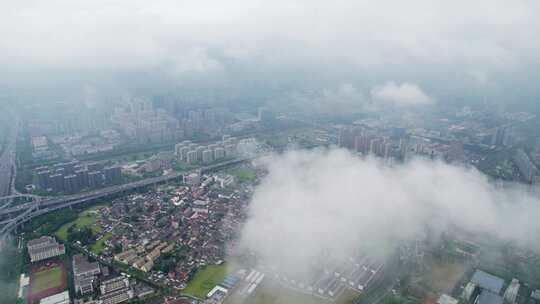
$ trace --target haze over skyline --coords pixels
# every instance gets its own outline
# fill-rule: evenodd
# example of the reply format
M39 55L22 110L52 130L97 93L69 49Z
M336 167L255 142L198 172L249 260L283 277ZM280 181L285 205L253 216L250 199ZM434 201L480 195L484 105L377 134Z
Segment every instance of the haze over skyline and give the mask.
M0 1L0 296L0 304L124 304L540 304L540 80L540 1L536 0L379 0L229 0L96 0Z
M349 83L367 93L388 83L409 83L442 102L481 102L486 99L492 103L531 103L540 94L533 80L538 74L540 43L537 38L540 33L540 21L533 15L540 7L536 1L431 1L417 0L404 2L380 1L375 4L369 1L250 1L236 0L227 2L206 0L194 2L160 1L150 4L145 1L56 1L22 3L16 2L4 3L0 16L6 26L1 28L0 67L7 72L0 75L0 83L5 90L24 86L50 92L55 87L83 90L85 86L94 87L101 95L113 91L140 91L150 94L161 89L202 88L212 90L221 89L227 92L257 91L253 98L264 99L271 91L301 92L304 87L333 90Z

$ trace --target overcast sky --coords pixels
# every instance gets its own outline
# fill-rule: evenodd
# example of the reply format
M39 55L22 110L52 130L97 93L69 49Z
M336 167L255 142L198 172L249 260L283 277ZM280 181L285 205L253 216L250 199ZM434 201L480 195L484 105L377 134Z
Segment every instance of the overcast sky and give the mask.
M265 84L274 81L323 82L331 90L348 83L365 86L367 96L376 87L392 84L383 93L398 89L409 89L409 93L425 95L422 101L432 101L434 97L425 92L415 90L439 90L436 94L445 95L444 88L462 88L496 91L522 85L521 91L534 90L530 82L531 74L538 70L540 47L540 2L533 0L505 0L447 1L427 0L393 1L340 0L332 1L309 0L153 1L95 0L89 1L52 0L48 1L1 1L0 10L0 70L8 71L0 75L2 83L14 83L43 72L45 79L50 80L51 75L90 74L97 79L113 74L161 75L156 80L173 83L188 78L203 82L212 80L257 79Z

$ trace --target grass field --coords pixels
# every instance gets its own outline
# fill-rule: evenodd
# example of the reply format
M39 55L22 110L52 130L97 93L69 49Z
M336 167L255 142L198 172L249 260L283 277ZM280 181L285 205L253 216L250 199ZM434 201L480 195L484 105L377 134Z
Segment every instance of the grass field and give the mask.
M91 228L94 233L98 233L102 230L97 226L95 225L96 219L96 211L105 206L96 206L92 208L81 212L76 220L68 223L59 228L55 235L61 240L66 242L67 238L67 232L69 228L73 225L77 225L78 228L82 228L87 227Z
M111 237L112 237L112 232L107 232L103 237L90 247L90 250L97 255L99 255L103 252L105 244L105 241Z
M449 293L459 281L467 271L467 268L465 264L457 262L452 263L448 261L437 261L431 265L430 270L423 279L426 283L431 289L433 291L437 293Z
M221 283L226 275L226 265L210 265L201 270L199 270L193 279L189 282L187 287L183 291L183 293L191 295L200 298L204 299L209 291L218 284Z
M254 180L256 178L256 174L251 170L244 168L239 168L231 171L230 174L234 176L237 182L241 183Z
M303 294L283 287L273 282L274 281L265 280L256 290L253 296L245 298L236 294L228 298L225 304L287 304L291 303L298 304L328 304L329 302L312 296Z
M50 269L42 271L32 274L32 293L38 293L46 290L52 288L62 285L62 272L59 267L55 267Z
M287 304L291 303L300 304L321 304L330 303L314 297L291 291L286 291L282 289L279 293L261 291L257 291L254 297L248 299L245 303L248 304Z
M337 304L352 304L354 299L360 295L355 291L347 289L333 302L313 296L305 294L286 288L270 280L266 280L257 288L255 293L253 296L246 298L239 296L235 298L235 296L228 298L225 304L287 304L291 303L298 304L328 304L332 303Z

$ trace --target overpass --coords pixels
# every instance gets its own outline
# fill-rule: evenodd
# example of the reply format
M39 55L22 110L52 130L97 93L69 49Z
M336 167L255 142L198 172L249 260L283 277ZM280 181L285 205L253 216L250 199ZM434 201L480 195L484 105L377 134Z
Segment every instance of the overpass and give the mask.
M34 199L39 198L41 197L37 195L28 194L24 194L20 193L22 194L17 194L6 196L0 197L0 201L5 200L13 199L18 198L30 198Z
M0 211L0 215L7 216L18 214L14 217L0 222L3 226L0 230L0 236L11 232L21 225L35 217L57 210L77 205L95 201L115 194L127 192L148 186L155 185L182 178L184 173L176 172L171 174L146 179L130 183L110 187L83 193L44 200L38 198L35 202L32 202L5 209ZM259 157L248 157L244 158L236 159L199 168L198 171L202 174L211 172L234 165L253 160Z

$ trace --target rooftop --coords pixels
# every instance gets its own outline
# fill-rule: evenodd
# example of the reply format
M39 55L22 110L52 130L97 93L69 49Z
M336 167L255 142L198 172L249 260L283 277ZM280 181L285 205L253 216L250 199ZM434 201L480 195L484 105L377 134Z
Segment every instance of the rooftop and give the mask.
M40 304L49 304L64 303L69 302L69 292L67 291L65 291L60 293L41 299Z
M503 302L503 298L497 294L494 293L487 290L483 290L480 294L479 298L478 299L477 304L502 304Z
M485 272L481 270L476 270L472 277L471 281L477 285L481 288L488 290L494 293L499 294L504 284L504 280L503 279L493 275Z
M448 295L444 294L442 295L441 295L437 302L437 304L458 304L458 300Z
M75 275L82 273L84 273L90 271L95 271L99 270L99 264L96 262L90 263L87 258L83 255L79 254L73 256L73 270Z
M43 236L39 238L31 240L27 242L27 246L30 247L41 245L50 244L54 244L56 243L55 239L49 236Z

